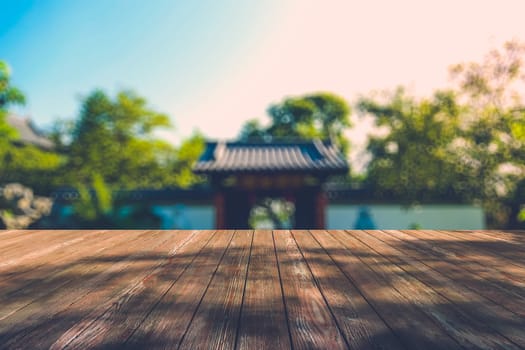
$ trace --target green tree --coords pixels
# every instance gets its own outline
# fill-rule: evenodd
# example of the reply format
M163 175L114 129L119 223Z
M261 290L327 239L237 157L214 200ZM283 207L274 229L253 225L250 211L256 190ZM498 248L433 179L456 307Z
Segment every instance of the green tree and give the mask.
M91 184L87 185L81 183L76 186L78 191L78 200L73 203L73 208L77 218L85 222L89 222L98 221L99 225L103 221L110 221L109 217L112 213L113 207L113 201L110 190L104 182L101 176L95 173Z
M22 92L11 84L11 72L9 67L6 62L0 60L0 145L5 148L8 142L16 138L17 134L15 130L6 123L6 118L9 107L16 105L21 105L25 104L25 98Z
M174 185L183 188L187 188L201 183L205 180L202 176L198 176L193 173L192 168L195 163L203 152L205 147L205 138L201 133L196 132L188 138L184 140L177 150L175 152L175 158L172 166L174 177Z
M143 188L188 187L201 182L201 178L192 173L191 168L204 148L204 137L198 133L183 141L180 147L176 148L164 141L156 139L154 133L157 129L170 127L168 115L151 110L144 98L131 91L121 91L113 98L100 90L95 90L83 100L79 116L76 120L58 122L54 127L53 138L68 160L63 169L64 176L61 181L66 185L73 185L79 191L79 200L74 206L75 220L87 227L113 227L130 226L130 222L120 214L120 207L125 204L113 195L115 191L139 189ZM144 218L150 221L154 219L152 213L146 214L147 208L143 208Z
M523 102L523 61L525 46L516 42L508 42L502 50L491 51L481 63L472 62L451 67L451 74L457 85L453 92L436 92L432 98L419 101L405 95L402 90L398 90L386 103L378 102L372 98L360 99L359 110L376 116L376 125L387 129L386 135L371 138L367 147L373 156L368 168L367 181L379 191L392 195L408 203L424 200L433 200L444 197L459 198L484 205L489 227L519 227L519 220L525 216L522 212L525 187L525 109Z
M337 142L346 155L349 150L349 142L344 136L344 130L351 126L349 117L351 110L347 103L343 98L331 93L316 93L303 96L286 98L283 102L269 106L268 112L272 123L267 127L262 127L257 120L249 120L242 128L238 138L242 140L270 140L287 138L308 140L314 138L331 139Z
M480 201L485 208L491 225L516 227L519 213L525 191L525 139L524 135L525 109L523 92L525 88L524 62L525 45L516 41L506 42L502 50L492 50L481 63L475 62L458 64L451 67L451 75L457 86L457 90L465 107L461 122L462 139L454 151L457 160L466 175L464 184L473 199Z
M83 101L79 117L73 124L71 128L60 136L54 136L59 140L69 140L69 144L64 148L68 156L68 161L64 169L67 175L65 179L65 183L76 183L91 184L93 180L93 174L99 174L104 182L112 188L125 189L129 188L150 187L157 188L163 186L169 177L165 170L172 156L173 148L165 142L154 139L153 132L160 127L169 127L170 123L167 115L154 111L148 107L145 99L129 91L120 92L113 100L102 90L96 90L87 96Z
M359 99L358 108L362 113L368 113L375 117L375 125L387 131L383 136L370 137L367 148L372 157L368 166L366 182L381 196L394 197L406 204L446 198L457 198L460 194L460 190L454 186L457 173L454 163L450 158L447 148L457 135L458 119L460 109L452 92L436 92L432 98L419 100L406 95L404 89L400 88L383 102L370 97Z
M6 118L10 107L17 105L23 105L25 102L25 98L22 92L11 84L9 65L0 60L0 183L14 182L18 182L30 187L38 193L49 192L52 186L52 179L62 160L58 155L53 152L42 150L32 145L23 145L19 143L14 144L19 138L18 132L7 123Z

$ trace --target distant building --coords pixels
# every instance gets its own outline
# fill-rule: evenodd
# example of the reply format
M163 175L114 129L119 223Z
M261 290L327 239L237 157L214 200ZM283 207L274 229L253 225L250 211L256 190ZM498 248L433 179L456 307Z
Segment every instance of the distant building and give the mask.
M447 200L411 206L401 205L396 198L378 198L371 188L355 188L345 181L339 181L335 178L329 179L331 175L348 173L348 164L336 146L332 142L312 141L286 142L208 142L203 153L193 169L197 174L206 174L210 182L190 189L163 188L113 192L113 196L123 215L135 208L149 208L160 220L159 227L147 227L153 229L210 229L219 228L244 229L250 227L249 219L252 209L257 206L259 200L269 198L281 198L294 205L294 218L288 227L306 229L350 229L354 228L373 229L471 229L485 229L484 215L482 207L456 201ZM47 228L76 228L75 223L69 221L73 204L80 194L74 189L64 188L53 193L54 213Z
M324 191L327 201L323 215L325 219L324 228L329 229L353 229L357 227L365 227L369 229L412 229L416 228L429 229L461 229L468 230L485 229L484 213L481 207L469 204L449 203L427 203L411 207L404 206L394 201L387 201L375 198L371 192L365 196L365 191L354 189L332 188L325 186ZM216 192L211 188L206 186L187 190L173 189L118 191L114 193L115 200L125 209L151 207L154 214L160 217L161 222L160 226L147 226L151 229L213 229L217 227ZM68 221L71 211L71 206L78 198L79 194L76 190L64 188L53 193L54 211L47 226L38 226L38 228L57 228L66 229L79 227ZM366 225L362 225L358 218L365 205L372 222Z
M294 228L325 228L325 214L327 201L323 185L331 175L348 173L349 167L338 147L329 141L312 140L289 142L284 141L260 142L208 142L205 150L193 169L194 173L207 175L214 192L215 220L216 228L225 229L249 228L249 219L251 210L257 202L266 198L283 198L295 206Z
M42 132L37 129L29 118L20 117L12 114L8 114L6 120L7 123L17 131L19 138L15 142L23 145L26 144L30 144L38 147L45 150L50 150L54 148L54 143L50 139L46 138Z

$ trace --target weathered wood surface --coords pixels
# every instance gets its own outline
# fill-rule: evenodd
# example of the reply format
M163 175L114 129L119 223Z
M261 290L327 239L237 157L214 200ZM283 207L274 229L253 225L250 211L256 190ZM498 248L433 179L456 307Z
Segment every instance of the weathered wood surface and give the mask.
M0 231L0 349L275 349L525 349L525 232L487 231L394 230L376 231L81 231L10 231Z

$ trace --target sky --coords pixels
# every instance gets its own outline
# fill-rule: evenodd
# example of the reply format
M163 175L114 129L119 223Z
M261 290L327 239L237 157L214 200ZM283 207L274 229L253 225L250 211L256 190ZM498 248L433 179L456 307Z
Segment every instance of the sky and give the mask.
M80 99L95 88L101 88L112 94L121 89L133 89L148 100L152 108L169 115L176 129L162 131L159 136L176 144L197 129L213 140L235 138L246 119L258 118L265 123L267 106L285 98L320 91L329 91L344 97L350 104L373 91L392 90L401 85L417 96L424 96L449 85L447 69L452 64L469 61L480 61L489 50L501 47L505 41L513 39L525 41L524 0L475 1L471 0L381 0L197 0L193 1L173 0L0 0L0 59L11 65L13 83L27 95L28 104L16 113L30 117L41 127L49 126L55 120L73 118L78 114ZM357 163L362 157L367 133L372 131L371 120L353 115L354 127L346 133L355 146L352 156Z

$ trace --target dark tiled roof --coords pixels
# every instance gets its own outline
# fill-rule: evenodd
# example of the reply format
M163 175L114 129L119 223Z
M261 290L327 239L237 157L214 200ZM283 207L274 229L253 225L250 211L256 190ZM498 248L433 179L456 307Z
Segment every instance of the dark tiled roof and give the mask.
M344 173L348 171L348 164L337 147L328 141L313 140L315 141L285 142L208 142L205 150L193 169L197 173L208 174L242 172L273 172L277 171L296 172L339 173Z
M16 129L20 138L18 141L22 143L32 144L41 148L46 149L52 149L54 146L53 142L45 137L36 129L28 118L22 118L11 114L7 116L7 123L12 127Z

